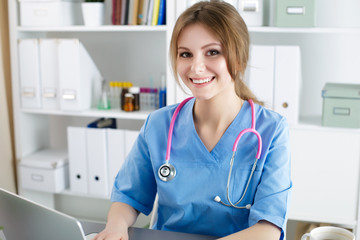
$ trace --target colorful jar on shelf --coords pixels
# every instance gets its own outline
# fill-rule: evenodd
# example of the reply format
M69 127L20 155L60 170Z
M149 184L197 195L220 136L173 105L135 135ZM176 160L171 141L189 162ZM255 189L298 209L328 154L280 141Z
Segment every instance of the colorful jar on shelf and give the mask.
M125 108L123 110L127 112L131 112L134 111L134 95L130 93L126 93L125 95L123 107Z

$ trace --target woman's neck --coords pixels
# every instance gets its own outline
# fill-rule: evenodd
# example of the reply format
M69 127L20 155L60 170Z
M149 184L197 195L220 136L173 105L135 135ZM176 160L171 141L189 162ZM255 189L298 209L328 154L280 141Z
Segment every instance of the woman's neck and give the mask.
M223 98L219 97L215 97L209 100L196 100L193 111L194 119L195 124L200 124L198 125L206 124L216 128L226 125L227 128L230 124L235 118L239 112L243 104L243 100L236 95L228 97Z
M242 107L243 101L235 93L235 97L227 97L218 99L214 98L207 100L196 100L193 111L193 115L195 128L199 137L209 152L211 152L226 131L237 115Z

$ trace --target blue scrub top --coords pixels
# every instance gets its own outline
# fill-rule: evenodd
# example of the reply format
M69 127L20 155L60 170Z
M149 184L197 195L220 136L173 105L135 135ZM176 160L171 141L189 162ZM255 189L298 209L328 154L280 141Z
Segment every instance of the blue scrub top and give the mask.
M280 115L255 103L256 129L262 137L263 149L250 184L245 196L239 206L252 205L251 210L230 208L214 201L215 196L219 195L227 204L226 189L233 144L240 131L251 126L251 107L246 100L240 111L212 151L208 151L197 134L193 120L193 114L194 98L183 106L176 119L173 134L170 163L175 166L177 173L174 179L168 182L164 182L160 180L157 173L159 168L165 161L168 133L171 117L177 105L168 106L151 113L144 124L136 141L124 164L117 175L114 185L111 198L112 202L123 202L129 204L139 211L147 215L152 211L153 204L156 193L158 193L158 216L154 229L210 235L221 237L237 232L255 224L261 220L267 220L282 229L281 240L284 236L290 193L292 186L290 175L290 150L288 125L286 119ZM237 202L242 195L249 177L254 162L258 143L254 133L246 133L239 142L235 158L229 190L231 199L233 203Z

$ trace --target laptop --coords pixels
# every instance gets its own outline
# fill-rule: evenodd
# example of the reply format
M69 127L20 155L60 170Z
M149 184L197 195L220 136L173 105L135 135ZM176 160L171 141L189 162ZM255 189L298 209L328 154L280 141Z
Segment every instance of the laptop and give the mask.
M13 239L60 240L66 239L73 240L86 240L91 239L100 231L105 228L105 224L90 222L81 222L75 218L36 203L0 188L0 239L13 240ZM185 239L190 240L206 240L217 239L213 236L163 231L131 227L129 230L129 240L153 240L164 239L181 240Z
M19 239L49 240L51 239L55 240L59 239L83 240L87 239L80 223L77 219L41 205L21 197L22 196L17 195L0 188L0 228L6 240Z

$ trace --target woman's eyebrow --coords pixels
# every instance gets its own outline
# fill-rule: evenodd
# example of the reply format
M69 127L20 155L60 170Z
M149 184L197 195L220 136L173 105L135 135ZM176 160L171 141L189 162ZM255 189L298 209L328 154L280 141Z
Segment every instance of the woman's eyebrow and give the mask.
M219 43L210 43L205 45L201 48L203 49L209 47L213 45L220 46L221 48L221 44Z
M221 44L219 43L211 43L207 44L201 47L201 49L203 49L214 45L222 47L221 46ZM181 46L179 46L178 49L191 50L189 48Z
M189 50L189 48L184 47L180 46L179 45L178 49Z

